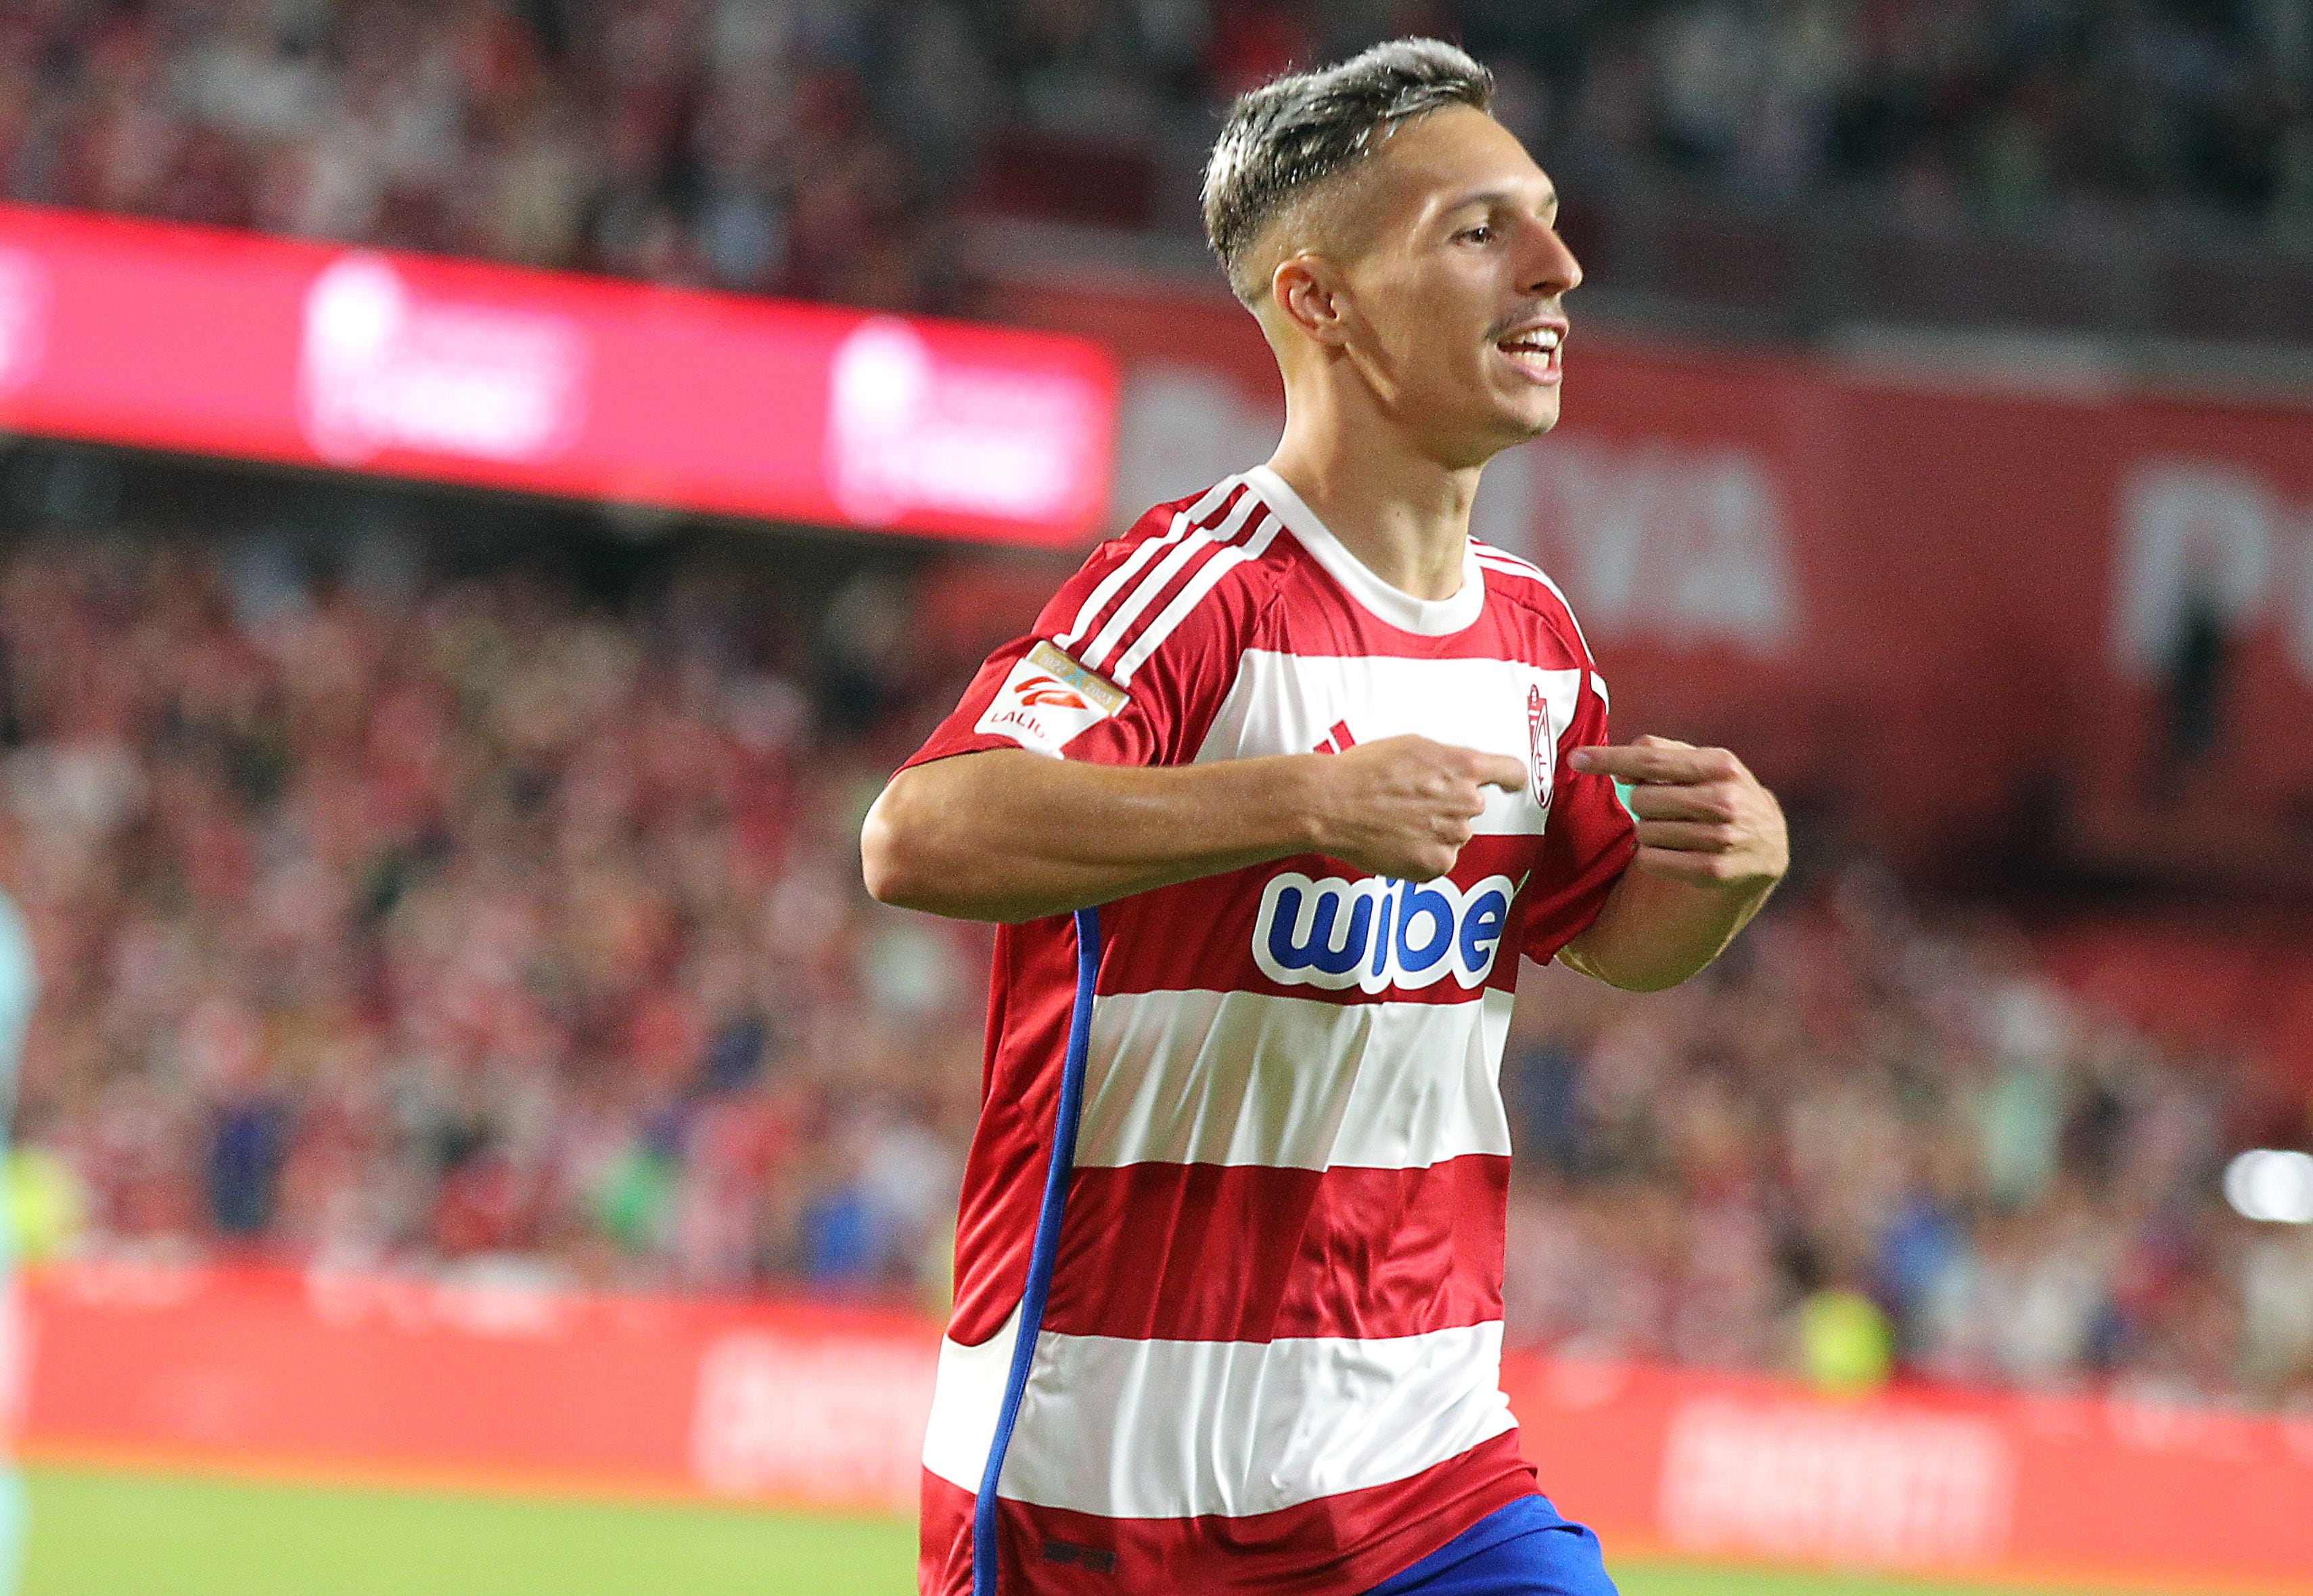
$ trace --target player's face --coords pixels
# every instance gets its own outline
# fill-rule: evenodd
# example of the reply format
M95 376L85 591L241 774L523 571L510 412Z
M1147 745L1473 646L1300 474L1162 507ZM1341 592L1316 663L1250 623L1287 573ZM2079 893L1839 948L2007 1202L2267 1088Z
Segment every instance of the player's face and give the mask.
M1390 412L1451 463L1471 465L1551 428L1559 418L1565 317L1561 298L1581 280L1580 268L1556 232L1558 200L1554 187L1516 137L1487 114L1456 106L1401 127L1375 159L1364 245L1343 269L1350 305L1350 348Z

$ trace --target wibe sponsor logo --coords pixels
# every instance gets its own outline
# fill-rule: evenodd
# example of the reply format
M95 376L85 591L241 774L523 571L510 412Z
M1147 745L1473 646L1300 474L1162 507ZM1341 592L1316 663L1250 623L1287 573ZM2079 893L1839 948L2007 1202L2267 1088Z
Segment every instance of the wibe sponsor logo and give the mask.
M1450 977L1465 989L1482 985L1493 967L1518 884L1504 875L1489 876L1464 889L1447 877L1419 884L1375 877L1313 878L1289 870L1272 877L1265 887L1252 940L1253 957L1262 973L1279 984L1379 992L1390 989L1421 989Z

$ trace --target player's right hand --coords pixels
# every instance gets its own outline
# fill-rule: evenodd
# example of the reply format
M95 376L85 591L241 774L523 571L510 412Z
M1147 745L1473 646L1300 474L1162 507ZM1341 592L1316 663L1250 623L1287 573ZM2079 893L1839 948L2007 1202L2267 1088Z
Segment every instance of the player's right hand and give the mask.
M1366 873L1418 882L1447 875L1473 833L1473 823L1484 809L1486 787L1519 790L1528 780L1527 767L1516 758L1456 746L1410 735L1360 744L1341 754L1306 755L1315 794L1309 814L1315 849Z

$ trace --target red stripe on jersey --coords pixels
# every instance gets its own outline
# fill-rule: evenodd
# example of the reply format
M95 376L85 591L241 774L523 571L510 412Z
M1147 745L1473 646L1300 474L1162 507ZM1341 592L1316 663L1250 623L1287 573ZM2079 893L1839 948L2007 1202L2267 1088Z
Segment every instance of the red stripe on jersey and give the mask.
M958 1281L948 1335L961 1345L975 1345L998 1331L1023 1292L1047 1162L1051 1125L1074 998L1076 946L1074 928L1067 918L1055 917L999 928L992 966L988 1051L980 1120L965 1162L958 1212L956 1249Z
M1077 1169L1073 1178L1044 1327L1049 1332L1125 1338L1257 1342L1320 1336L1372 1340L1499 1320L1508 1166L1506 1157L1473 1153L1418 1168L1336 1168L1332 1169L1160 1163Z
M1343 1003L1385 1001L1450 1003L1477 1001L1487 989L1515 991L1526 895L1520 893L1483 984L1467 988L1449 973L1421 987L1390 986L1370 993L1355 985L1338 990L1277 983L1261 970L1253 950L1264 884L1277 874L1292 870L1315 880L1358 878L1351 868L1321 855L1296 856L1134 895L1103 907L1105 949L1097 983L1100 993L1200 990L1240 991ZM1449 878L1466 889L1489 876L1501 875L1515 882L1535 867L1543 838L1524 834L1476 836L1464 845Z
M1197 1596L1355 1596L1411 1566L1499 1509L1536 1492L1534 1468L1521 1458L1515 1430L1401 1481L1328 1497L1271 1513L1238 1518L1111 1519L1007 1500L998 1503L998 1588L1007 1596L1115 1596L1127 1592L1195 1592ZM971 1596L972 1494L928 1471L922 1482L919 1586L921 1596Z
M1117 613L1174 551L1180 543L1222 524L1252 494L1249 487L1239 486L1201 519L1186 520L1176 537L1172 525L1166 524L1164 531L1153 533L1126 560L1132 568L1130 577L1103 596L1095 611L1069 628L1070 649L1078 651L1090 647ZM1262 513L1257 504L1247 516L1248 520Z
M1185 542L1188 553L1169 555L1139 584L1136 593L1147 596L1144 604L1137 595L1130 601L1141 605L1113 640L1104 646L1095 646L1105 633L1097 629L1087 641L1082 661L1088 668L1113 672L1115 665L1164 613L1167 604L1213 560L1220 557L1228 544L1193 532ZM1163 567L1178 557L1178 567L1166 572Z
M1198 606L1209 601L1213 586L1243 560L1247 545L1262 542L1262 533L1275 525L1259 499L1244 499L1221 522L1185 539L1186 547L1158 565L1130 600L1114 613L1126 620L1112 643L1092 649L1121 683L1134 675L1142 660L1164 642ZM1177 613L1172 608L1177 600L1183 605Z

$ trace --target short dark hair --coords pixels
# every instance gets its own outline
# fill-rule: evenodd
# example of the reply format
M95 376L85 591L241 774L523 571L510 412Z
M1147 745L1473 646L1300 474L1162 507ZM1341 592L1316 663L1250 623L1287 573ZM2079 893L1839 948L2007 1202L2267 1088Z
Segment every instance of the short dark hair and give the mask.
M1388 40L1335 66L1280 77L1237 98L1210 153L1202 181L1202 211L1208 239L1239 299L1254 304L1268 285L1244 280L1249 250L1264 227L1295 199L1366 158L1397 124L1457 103L1491 112L1495 85L1490 70L1458 48L1430 38Z

